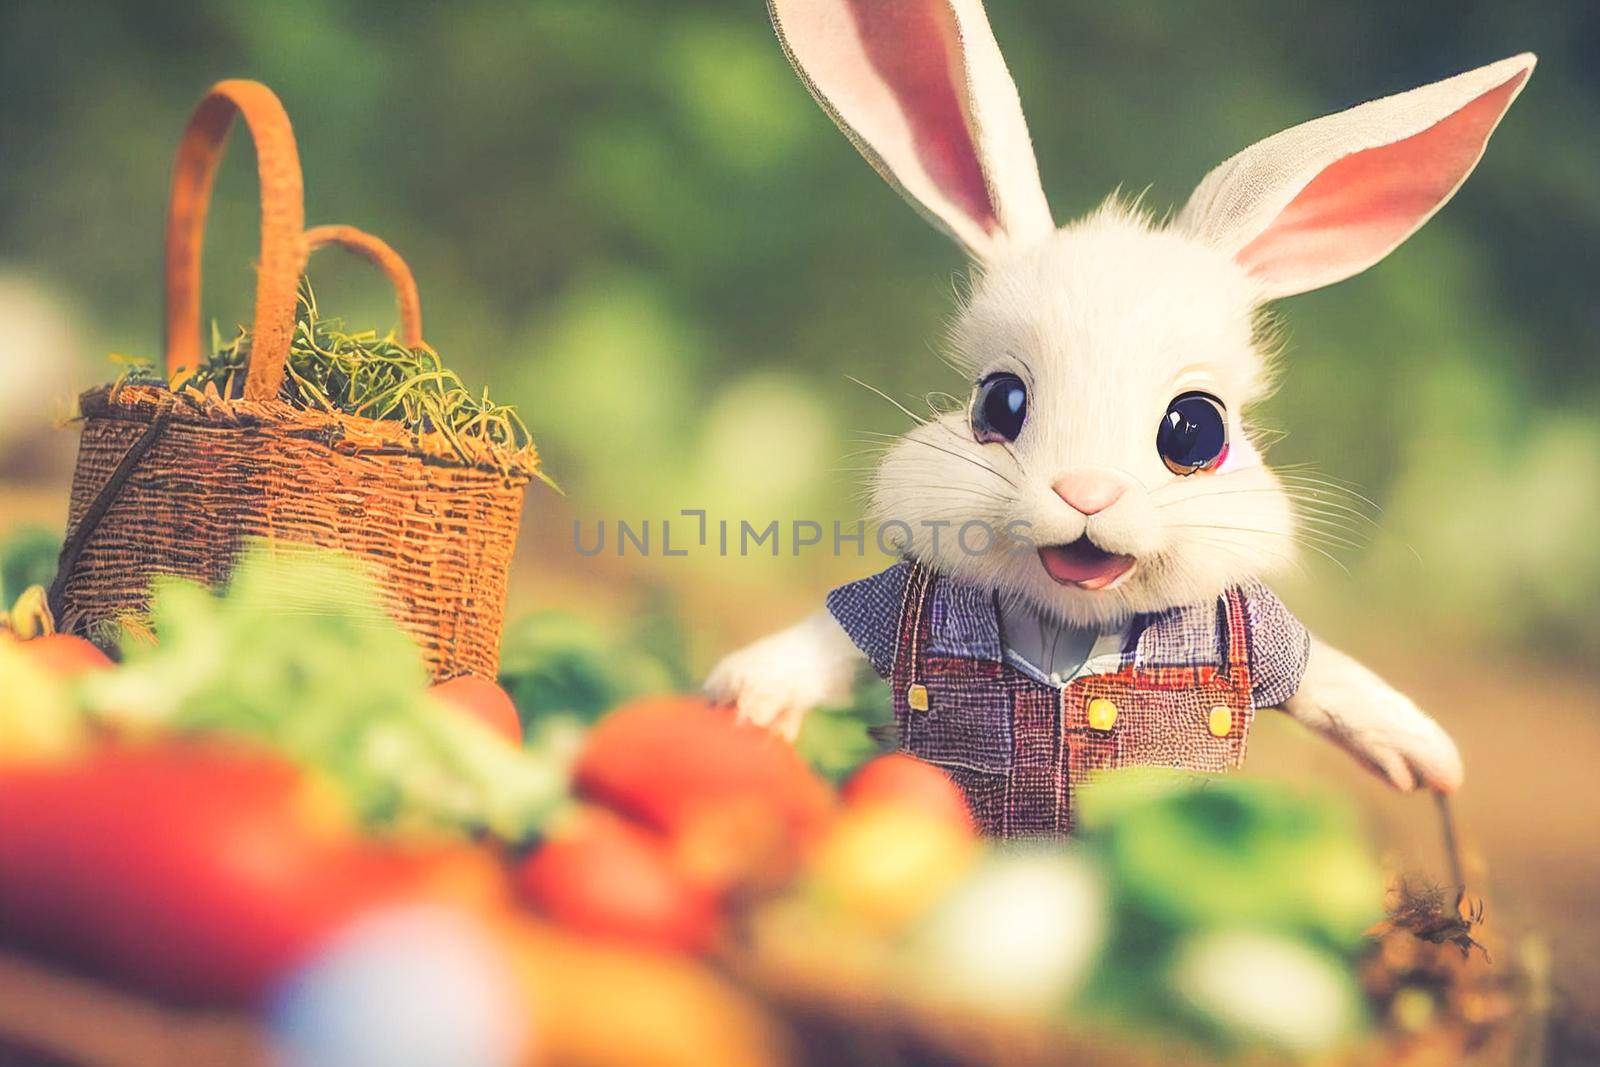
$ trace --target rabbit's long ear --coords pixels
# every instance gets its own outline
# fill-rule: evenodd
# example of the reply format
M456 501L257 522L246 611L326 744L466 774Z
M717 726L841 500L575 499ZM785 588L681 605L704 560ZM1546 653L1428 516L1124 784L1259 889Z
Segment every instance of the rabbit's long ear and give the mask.
M1178 225L1228 250L1261 283L1266 300L1304 292L1347 278L1376 263L1411 235L1450 199L1480 159L1488 139L1531 73L1536 57L1523 54L1423 87L1293 127L1246 149L1208 174L1179 216Z
M768 0L771 16L784 50L811 93L880 174L979 259L991 258L1008 242L1036 239L1054 230L1017 93L979 0Z

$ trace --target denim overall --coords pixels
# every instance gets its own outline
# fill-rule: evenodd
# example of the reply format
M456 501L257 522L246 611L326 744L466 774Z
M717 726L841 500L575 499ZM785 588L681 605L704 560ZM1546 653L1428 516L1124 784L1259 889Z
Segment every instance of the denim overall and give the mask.
M1133 765L1157 765L1201 772L1221 772L1241 765L1255 708L1280 702L1297 689L1309 648L1309 635L1264 586L1230 588L1215 603L1136 618L1116 673L1083 675L1058 687L1010 663L1000 643L993 595L956 584L919 563L906 562L880 576L835 591L828 606L891 684L900 748L945 769L965 792L981 827L992 836L1067 835L1073 826L1073 794L1095 771ZM887 612L896 593L900 604L888 633L864 621Z

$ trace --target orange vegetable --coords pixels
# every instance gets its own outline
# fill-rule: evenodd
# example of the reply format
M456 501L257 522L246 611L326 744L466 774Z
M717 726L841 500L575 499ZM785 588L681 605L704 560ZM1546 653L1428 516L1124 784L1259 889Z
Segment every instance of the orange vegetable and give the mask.
M454 852L415 852L358 841L342 810L288 762L258 751L212 744L173 742L138 748L107 747L72 763L10 766L0 772L0 934L167 997L209 1003L246 1004L311 952L324 937L366 908L423 897L488 907L496 902L495 876Z
M522 743L522 726L516 706L508 694L497 683L472 675L463 675L430 687L429 693L435 698L476 718L515 745Z
M114 666L113 662L102 650L86 639L72 634L56 633L34 638L20 643L19 647L38 665L57 677L72 677L98 670L108 669Z
M875 758L857 770L843 788L842 795L848 805L855 807L877 804L887 804L908 807L940 819L971 833L976 829L969 805L960 788L938 767L903 752Z
M698 959L618 944L602 944L523 918L500 923L496 939L510 957L515 977L533 1023L532 1046L522 1064L543 1067L779 1067L796 1062L785 1030L758 1002Z
M655 834L602 809L586 809L542 845L518 868L517 883L525 900L553 922L578 932L652 947L694 952L710 949L719 925L715 896L676 868L668 843Z
M836 805L831 789L806 764L791 745L762 728L735 721L733 710L715 707L697 697L671 696L638 699L611 713L593 729L574 770L578 792L651 827L672 834L709 819L717 820L730 809L766 816L797 842L811 841L830 821Z

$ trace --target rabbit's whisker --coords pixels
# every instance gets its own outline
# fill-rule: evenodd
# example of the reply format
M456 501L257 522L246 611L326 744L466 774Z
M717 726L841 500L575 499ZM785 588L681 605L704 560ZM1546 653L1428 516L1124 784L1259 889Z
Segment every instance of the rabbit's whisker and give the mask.
M1324 544L1356 549L1363 547L1361 543L1321 531L1288 531L1223 524L1208 524L1175 523L1166 525L1172 529L1198 529L1234 532L1244 535L1255 535L1277 537L1295 542L1308 541L1319 541Z
M1292 556L1263 549L1258 546L1207 538L1196 540L1196 544L1208 550L1220 552L1229 558L1238 560L1246 564L1253 564L1257 555L1264 554L1274 558L1285 566L1302 575L1308 574L1303 563Z
M853 376L846 375L846 379L872 392L893 406L908 417L917 426L925 425L929 421L917 415L903 404L878 387L869 384Z
M1273 485L1249 488L1228 489L1217 491L1198 490L1177 498L1158 501L1155 506L1159 510L1175 507L1186 503L1219 497L1249 494L1259 494L1271 496L1282 495L1294 505L1298 514L1317 514L1331 519L1345 516L1362 521L1380 530L1381 525L1361 509L1319 496L1314 498L1305 496L1293 488L1287 489ZM1158 489L1150 495L1157 496L1162 491Z
M1381 513L1383 510L1382 506L1351 486L1304 474L1278 472L1280 480L1287 484L1311 491L1320 491L1356 500Z
M1015 489L1020 489L1016 482L992 465L966 453L943 447L918 437L907 436L904 440L964 461L1000 479Z
M1017 483L993 466L972 455L947 449L925 439L908 435L877 434L871 431L863 431L871 436L880 437L890 442L890 447L901 442L923 446L944 454L956 457L1000 478L1015 489L1020 489ZM957 438L965 443L966 438Z
M1001 505L1009 505L1010 501L1002 495L986 494L977 491L956 489L948 485L908 484L903 488L922 490L934 495L930 498L935 502L946 503L968 499L986 504ZM922 509L919 503L919 514Z

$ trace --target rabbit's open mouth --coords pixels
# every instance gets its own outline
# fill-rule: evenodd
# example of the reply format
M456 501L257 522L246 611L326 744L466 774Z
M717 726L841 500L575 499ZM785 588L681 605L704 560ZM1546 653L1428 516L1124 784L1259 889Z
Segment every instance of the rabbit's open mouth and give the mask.
M1135 563L1134 557L1105 551L1092 543L1086 535L1068 544L1045 546L1038 549L1040 560L1052 579L1061 584L1073 585L1091 591L1108 588L1130 571Z

